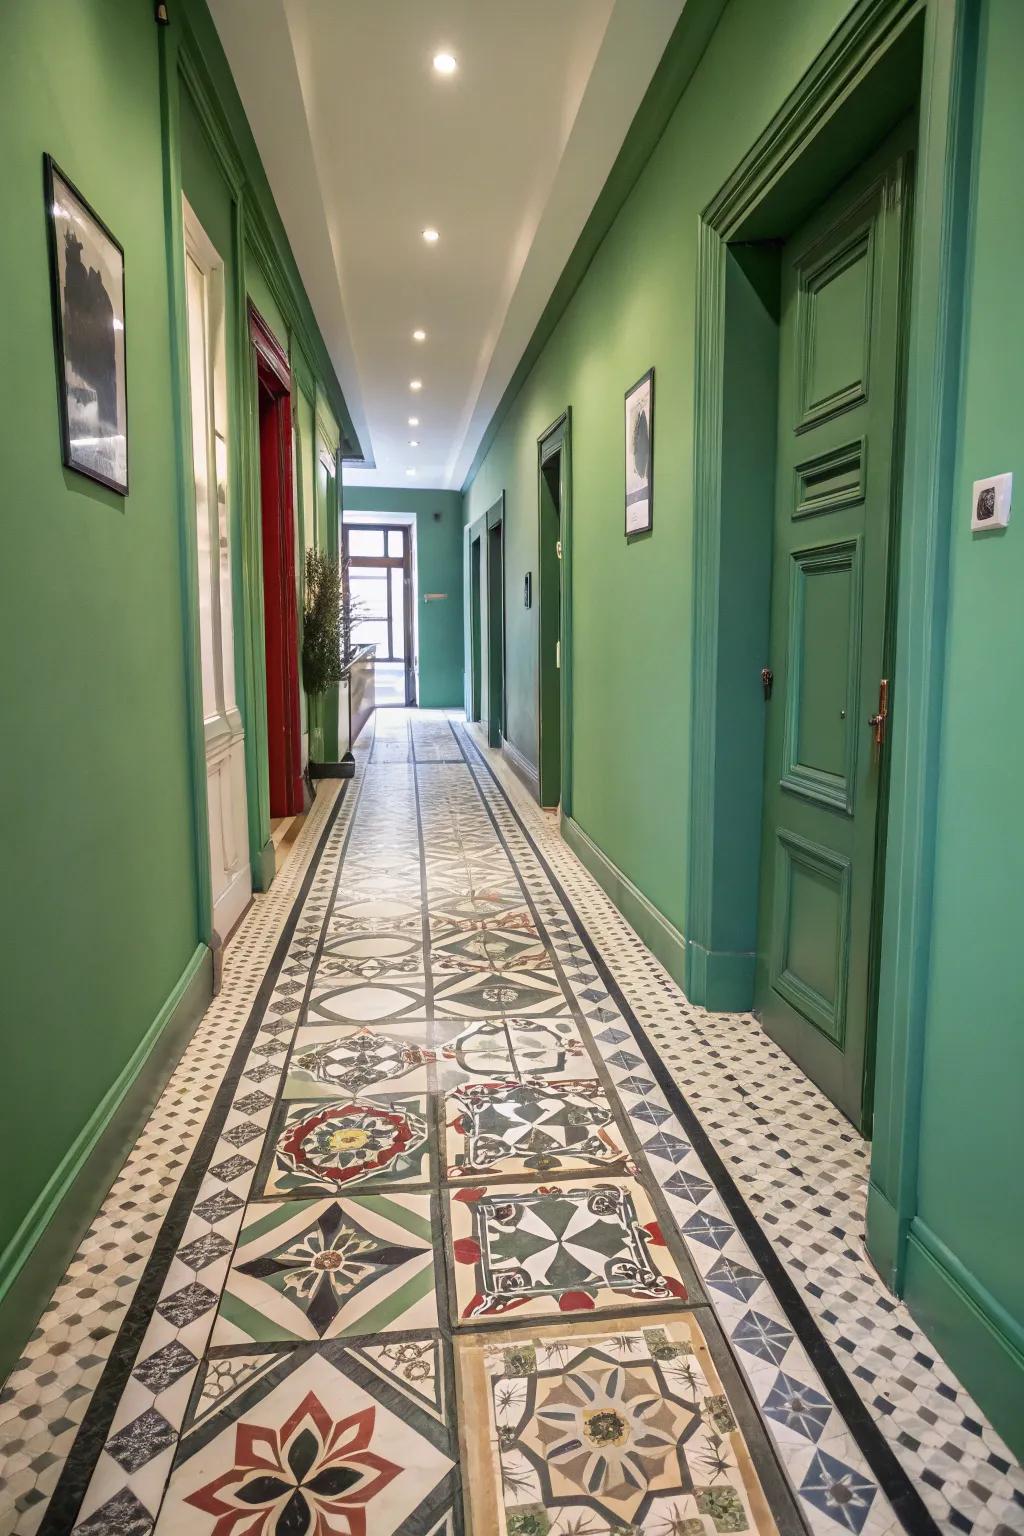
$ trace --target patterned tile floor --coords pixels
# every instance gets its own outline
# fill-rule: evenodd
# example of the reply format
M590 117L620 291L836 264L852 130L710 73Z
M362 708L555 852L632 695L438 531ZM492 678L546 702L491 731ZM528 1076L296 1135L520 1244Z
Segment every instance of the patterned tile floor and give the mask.
M868 1264L859 1238L866 1166L863 1144L751 1021L693 1010L501 764L457 721L436 713L381 712L344 796L325 786L282 874L227 951L224 983L0 1398L0 1532L156 1536L389 1536L616 1536L757 1533L1024 1532L1024 1474Z

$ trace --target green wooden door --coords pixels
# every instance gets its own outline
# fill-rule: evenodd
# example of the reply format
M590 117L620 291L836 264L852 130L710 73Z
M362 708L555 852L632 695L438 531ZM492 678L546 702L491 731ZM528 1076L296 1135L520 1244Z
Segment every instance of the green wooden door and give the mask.
M910 186L908 157L893 160L893 147L860 171L789 240L782 254L778 458L768 667L775 673L767 715L756 1000L765 1028L854 1123L868 1128L874 995L873 937L880 889L882 752L867 721L877 712L881 678L886 677L888 581L898 475L898 421L902 288Z

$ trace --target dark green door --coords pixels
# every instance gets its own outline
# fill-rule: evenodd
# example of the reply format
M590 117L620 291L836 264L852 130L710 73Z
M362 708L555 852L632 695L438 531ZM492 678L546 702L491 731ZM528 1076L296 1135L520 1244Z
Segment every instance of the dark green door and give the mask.
M481 541L479 536L472 539L470 547L470 662L471 666L470 719L476 721L481 720L482 702L482 644L481 621Z
M868 718L877 714L881 680L887 675L887 600L898 469L899 344L910 161L891 145L836 193L788 242L782 254L778 458L768 666L774 674L767 714L756 1003L766 1029L853 1122L867 1128L874 996L873 936L881 877L880 800L882 753Z
M504 709L505 692L504 671L504 595L503 524L500 519L487 530L487 587L488 593L487 616L488 638L488 740L491 747L501 747L505 732Z

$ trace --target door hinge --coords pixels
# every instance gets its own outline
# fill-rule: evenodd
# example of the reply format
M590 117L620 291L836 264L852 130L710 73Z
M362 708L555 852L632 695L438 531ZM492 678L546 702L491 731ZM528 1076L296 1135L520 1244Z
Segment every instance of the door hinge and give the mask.
M556 641L555 659L556 669L560 669L560 639Z
M886 739L886 728L889 711L889 682L888 678L882 678L879 685L878 712L868 718L868 724L872 729L874 746L876 758L880 753Z
M771 668L766 667L761 670L761 681L763 689L765 702L771 699L774 681L774 674Z
M556 542L556 556L560 561L562 558L562 542L560 538Z

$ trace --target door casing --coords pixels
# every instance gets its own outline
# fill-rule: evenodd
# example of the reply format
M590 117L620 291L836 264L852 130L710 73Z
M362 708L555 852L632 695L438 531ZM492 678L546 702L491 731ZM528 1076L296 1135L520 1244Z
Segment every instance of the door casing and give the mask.
M717 1009L750 1006L755 936L729 920L756 888L757 870L731 825L751 802L750 785L734 772L738 745L754 779L752 799L757 804L762 755L751 712L763 714L757 676L751 686L749 654L730 655L723 573L742 531L768 515L754 485L735 486L729 472L738 451L735 384L745 358L729 296L732 278L750 241L779 240L822 195L821 168L833 186L916 100L919 104L913 231L928 230L927 238L912 238L901 500L902 518L895 611L898 640L892 683L901 707L891 722L886 874L876 1030L877 1062L867 1240L874 1260L892 1288L902 1288L907 1237L916 1206L919 1103L927 990L948 558L948 511L953 485L963 312L962 268L967 230L977 9L966 0L927 5L906 0L861 0L846 17L797 87L702 212L698 226L694 470L694 565L690 836L687 881L686 990L692 1000ZM728 603L741 602L753 632L766 618L764 571L748 592L731 584Z
M560 807L562 817L571 816L572 762L571 704L572 696L572 591L571 572L572 540L571 409L567 409L538 438L537 564L536 595L539 608L537 623L538 664L537 669L538 766L539 802L544 807ZM558 490L556 508L551 478ZM561 554L556 553L556 542L560 542ZM557 471L551 468L557 457Z
M504 492L501 497L486 515L487 632L488 706L488 739L490 747L499 748L504 740L506 715L505 675L505 577L504 540Z

